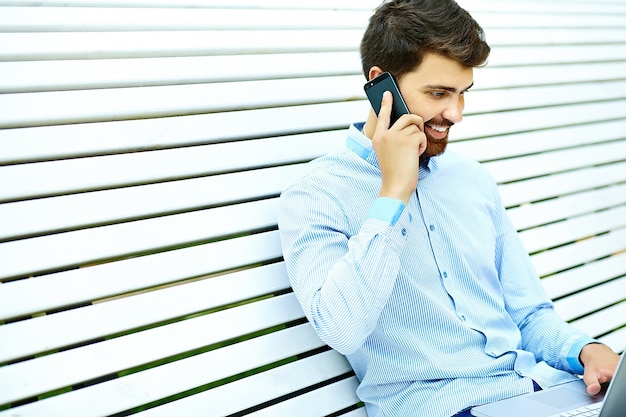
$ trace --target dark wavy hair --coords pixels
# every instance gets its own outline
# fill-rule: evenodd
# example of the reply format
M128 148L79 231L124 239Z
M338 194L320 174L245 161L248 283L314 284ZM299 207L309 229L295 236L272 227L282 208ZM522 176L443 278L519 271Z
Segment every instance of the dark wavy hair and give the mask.
M467 67L477 67L485 64L491 49L486 42L484 31L468 12L463 9L453 0L390 0L380 5L371 17L360 46L363 71L367 79L371 67L378 66L385 71L390 71L397 79L416 68L421 62L425 53L432 52L453 59Z

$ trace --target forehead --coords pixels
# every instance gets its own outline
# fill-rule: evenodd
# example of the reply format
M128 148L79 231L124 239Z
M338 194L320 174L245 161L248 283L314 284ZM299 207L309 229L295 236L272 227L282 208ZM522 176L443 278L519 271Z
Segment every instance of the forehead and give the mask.
M413 70L405 74L400 82L412 84L415 87L442 86L461 91L466 89L472 85L473 81L473 68L466 66L452 59L437 54L429 53L424 56L422 63Z

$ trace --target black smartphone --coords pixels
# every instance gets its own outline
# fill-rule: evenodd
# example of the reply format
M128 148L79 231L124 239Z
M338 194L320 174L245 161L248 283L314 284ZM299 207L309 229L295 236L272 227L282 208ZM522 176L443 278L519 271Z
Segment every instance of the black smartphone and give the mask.
M377 116L380 110L382 97L385 91L390 91L393 96L393 105L390 120L390 126L394 124L401 115L410 113L396 83L394 78L390 72L384 72L364 85L365 92Z

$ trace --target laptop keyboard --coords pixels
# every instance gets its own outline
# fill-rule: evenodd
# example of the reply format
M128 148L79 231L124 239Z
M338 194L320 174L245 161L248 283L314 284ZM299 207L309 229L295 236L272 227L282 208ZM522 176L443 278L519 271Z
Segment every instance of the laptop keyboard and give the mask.
M591 417L599 415L602 403L597 403L591 405L582 407L578 409L567 412L561 413L553 417Z

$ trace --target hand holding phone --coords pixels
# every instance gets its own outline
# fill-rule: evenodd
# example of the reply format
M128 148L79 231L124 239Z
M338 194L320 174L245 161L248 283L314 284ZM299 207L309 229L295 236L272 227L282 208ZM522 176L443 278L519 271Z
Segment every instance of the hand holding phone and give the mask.
M379 115L383 93L386 91L390 91L393 96L393 105L390 120L390 126L394 124L403 114L411 114L407 107L392 74L388 72L384 72L366 83L364 87L365 92L376 114Z
M384 73L364 85L366 93L378 118L373 136L371 140L376 153L382 178L381 188L379 196L399 199L408 203L417 186L419 169L419 158L426 148L427 141L423 129L423 121L421 117L410 113L400 94L398 87L389 73ZM405 116L398 122L398 118L408 113L409 117Z

